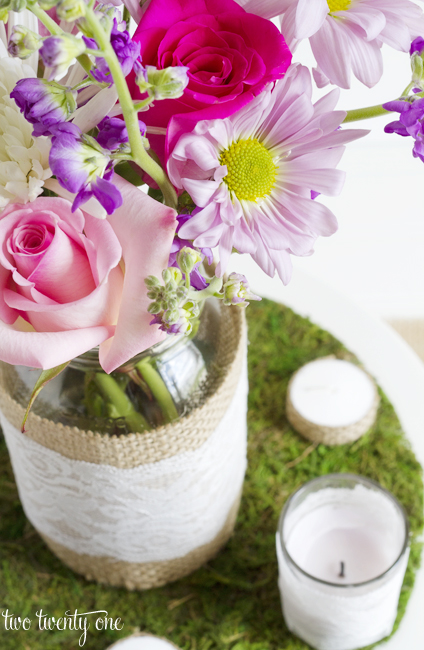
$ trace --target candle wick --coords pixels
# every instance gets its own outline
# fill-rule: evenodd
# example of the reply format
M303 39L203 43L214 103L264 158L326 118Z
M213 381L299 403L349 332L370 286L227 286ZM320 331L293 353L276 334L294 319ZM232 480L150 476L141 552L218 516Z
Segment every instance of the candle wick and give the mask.
M345 564L344 562L340 562L340 570L339 577L344 578L345 576Z

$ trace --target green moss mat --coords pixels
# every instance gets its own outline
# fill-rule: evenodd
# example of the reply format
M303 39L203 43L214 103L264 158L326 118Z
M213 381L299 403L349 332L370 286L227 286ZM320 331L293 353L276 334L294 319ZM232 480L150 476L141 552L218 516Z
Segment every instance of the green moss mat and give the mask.
M402 617L420 560L420 545L414 540L423 527L423 490L421 469L405 440L393 408L383 394L377 423L372 431L354 444L336 448L314 447L291 430L285 418L285 391L290 376L299 366L312 359L330 354L351 359L352 355L332 336L286 308L267 301L248 307L250 351L249 469L235 535L216 559L190 577L167 587L143 593L130 593L89 583L73 574L50 553L23 515L3 441L0 452L0 606L17 616L33 619L31 631L4 631L4 619L0 618L0 646L2 650L75 650L78 646L78 632L38 631L35 613L41 609L50 616L60 617L67 611L107 610L112 618L120 617L125 626L121 632L98 632L91 628L84 646L87 650L104 650L110 643L139 629L169 638L184 650L305 650L307 646L287 632L283 621L277 585L277 565L274 547L278 515L288 495L305 482L316 476L332 472L354 472L375 479L397 496L408 512L413 536L411 557L401 597L398 621Z

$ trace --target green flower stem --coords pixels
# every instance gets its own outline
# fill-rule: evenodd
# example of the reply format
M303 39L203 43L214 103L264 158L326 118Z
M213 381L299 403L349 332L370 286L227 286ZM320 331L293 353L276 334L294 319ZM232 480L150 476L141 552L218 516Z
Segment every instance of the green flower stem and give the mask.
M51 34L56 36L61 35L64 33L60 27L47 13L47 12L40 8L37 2L28 5L28 9L37 17L50 32Z
M179 417L179 415L175 405L167 387L161 376L151 363L150 359L146 357L136 364L136 368L148 386L158 403L167 422L171 422Z
M384 109L382 105L376 105L369 107L347 111L347 115L343 122L343 123L347 123L361 120L385 115L391 112ZM408 99L408 95L411 89L416 85L412 81L397 100L402 100ZM416 98L424 98L424 91L415 94L411 97Z
M411 81L411 82L405 89L401 95L401 97L405 97L408 96L411 91L414 87L416 85L414 81Z
M50 32L53 36L61 36L64 32L60 27L47 13L47 12L40 8L37 2L33 3L35 4L28 5L28 9L37 17ZM76 58L80 64L87 73L90 74L92 68L92 64L89 58L85 53Z
M374 106L358 109L348 111L343 123L347 123L385 115L391 112L384 109L382 105L376 105Z
M134 103L134 108L137 112L141 111L146 108L153 102L153 98L151 97L149 97L144 100L136 103Z
M144 417L136 411L131 401L115 380L109 375L102 373L95 373L94 380L96 385L105 399L114 408L114 417L124 417L132 433L133 432L142 432L149 429L149 425Z
M109 67L118 95L121 108L126 124L133 159L158 185L163 193L166 205L177 208L177 197L174 189L163 169L149 156L144 147L138 123L138 116L119 62L107 35L99 22L92 9L87 6L86 19L88 24L99 47L104 52L103 56Z
M222 288L223 282L223 278L213 277L208 286L204 289L199 291L194 291L190 290L187 297L188 299L192 299L198 302L203 301L208 297L216 295Z

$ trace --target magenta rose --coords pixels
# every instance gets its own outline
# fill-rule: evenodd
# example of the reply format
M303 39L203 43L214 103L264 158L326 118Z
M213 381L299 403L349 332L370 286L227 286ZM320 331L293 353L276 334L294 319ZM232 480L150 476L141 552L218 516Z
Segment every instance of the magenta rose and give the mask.
M192 130L197 121L227 117L237 111L263 90L266 84L282 77L290 64L291 54L283 37L275 25L269 21L247 12L233 0L152 0L140 22L133 39L141 44L141 56L143 65L153 65L160 69L171 66L185 66L189 68L189 83L181 99L159 101L142 116L149 126L168 127L166 147L168 153L183 132ZM156 136L152 145L159 155L163 156L164 140ZM132 78L129 84L134 98L140 98L140 93Z
M72 203L66 199L41 197L26 205L9 205L0 215L0 358L9 363L47 369L65 362L100 344L100 361L106 372L110 372L136 354L163 338L157 327L149 327L151 316L147 311L148 301L144 278L151 273L157 276L166 265L176 225L175 214L121 179L117 182L124 197L124 205L107 220L98 219L80 210L71 213Z

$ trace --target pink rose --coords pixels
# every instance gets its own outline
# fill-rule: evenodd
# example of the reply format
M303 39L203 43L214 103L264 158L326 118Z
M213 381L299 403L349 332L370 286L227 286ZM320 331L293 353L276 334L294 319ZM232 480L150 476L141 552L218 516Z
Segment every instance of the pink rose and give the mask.
M106 372L110 372L136 354L163 338L157 327L150 327L151 315L147 312L148 300L144 279L148 274L160 275L162 269L166 267L176 225L175 212L153 200L120 178L117 182L125 204L106 220L100 220L81 210L71 211L72 203L65 199L40 197L28 205L8 205L0 217L0 359L12 364L19 364L47 369L65 362L100 344L100 361Z
M199 120L221 119L233 114L260 93L268 83L283 77L291 61L291 54L283 37L275 25L269 21L247 12L233 0L152 0L132 39L141 44L141 57L143 65L154 65L160 69L170 66L187 66L189 70L189 83L181 99L159 101L142 116L149 126L168 127L166 148L169 152L183 132L192 130ZM159 155L163 156L164 138L156 136L152 141L152 145ZM141 97L132 77L129 83L134 98Z

